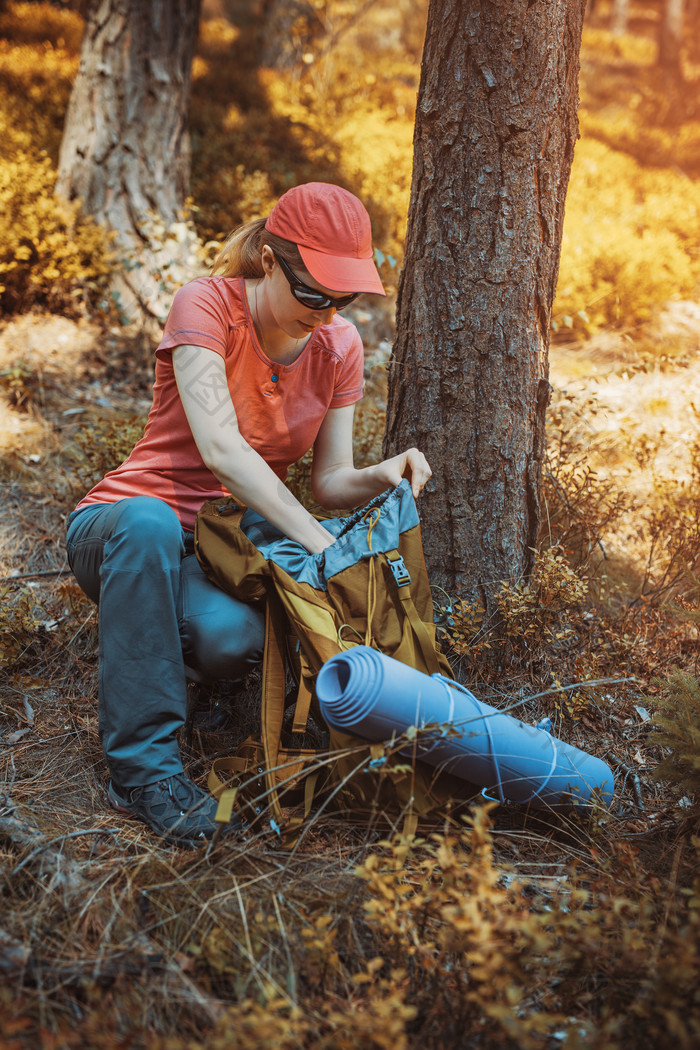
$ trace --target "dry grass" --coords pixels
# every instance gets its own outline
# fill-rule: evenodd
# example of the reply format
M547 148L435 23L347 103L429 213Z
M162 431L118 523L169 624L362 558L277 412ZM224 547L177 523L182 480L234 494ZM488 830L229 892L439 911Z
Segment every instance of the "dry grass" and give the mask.
M657 1005L640 1013L644 1026L659 1030L658 1011L678 1015L698 959L682 938L696 858L679 792L652 778L664 750L649 743L651 676L696 652L695 630L657 608L623 605L610 616L585 601L565 615L550 604L542 631L534 619L504 650L500 673L452 648L454 666L484 700L534 722L549 715L556 734L605 759L617 773L613 810L587 823L502 807L471 831L456 815L411 844L401 837L402 822L355 825L324 812L291 855L264 826L195 853L164 848L143 824L125 822L106 808L105 778L96 724L96 614L69 576L39 576L10 583L4 600L22 649L2 679L3 787L0 809L0 844L5 919L0 937L0 969L6 978L0 1009L6 1046L28 1047L244 1047L461 1047L467 1025L477 1047L549 1047L555 1031L566 1031L569 1045L642 1046L632 1003L649 995ZM3 572L38 573L64 569L63 528L78 486L70 451L80 425L93 424L95 412L127 416L148 382L143 345L96 332L82 340L65 373L59 364L35 387L28 407L7 408L9 419L30 417L22 459L4 457ZM227 753L255 723L259 685L253 676L234 708L237 731L219 737L198 733L181 740L187 771L202 782L214 754ZM29 318L0 332L0 352L31 360L30 345L52 343L53 318ZM680 952L683 973L673 994L662 986L658 952ZM89 404L97 366L106 407ZM65 423L67 405L85 407L77 422ZM383 396L376 374L372 389L375 411ZM479 919L464 912L468 900L479 901ZM383 337L382 317L364 322ZM574 996L575 972L588 990ZM565 639L546 641L553 624Z
M506 807L472 806L467 823L453 811L409 840L399 816L357 824L318 811L296 851L285 851L264 825L193 852L165 848L145 826L123 820L108 809L96 716L96 612L65 570L64 521L94 470L119 450L119 436L149 405L151 345L134 331L48 316L11 317L0 329L0 479L5 513L0 524L0 759L4 773L0 794L0 1041L6 1050L140 1048L151 1050L346 1050L587 1048L642 1050L673 1044L688 1050L700 1044L700 902L697 808L681 786L654 778L669 749L650 738L655 701L674 666L698 677L697 598L697 485L697 303L673 303L655 316L552 347L553 408L547 506L539 593L505 590L501 602L512 631L494 658L486 649L493 632L467 601L444 636L456 672L481 698L532 723L549 716L556 734L608 761L617 778L613 808L586 821ZM360 96L333 81L352 36L283 95L269 76L275 114L257 85L247 85L249 107L229 107L225 117L261 162L277 147L270 178L244 170L237 185L242 207L253 209L277 188L290 156L318 174L353 177L365 139L357 123L345 122L344 156L311 122L287 139L284 107L300 114L315 92L340 113L351 98L371 120L371 141L377 141L380 109L396 123L391 156L403 154L416 70L391 84L392 55L399 31L417 33L404 4L383 12L386 55ZM234 698L222 683L211 699L232 703L235 729L220 735L182 732L186 770L203 784L211 760L256 726L260 683L254 675ZM357 312L372 367L367 408L359 423L361 455L369 454L381 431L384 391L383 359L392 336L391 303L382 312ZM195 132L210 144L195 178L215 188L203 201L211 233L229 217L216 208L230 183L229 142L209 135L223 113L220 98L198 113ZM601 69L624 98L631 42L605 62L598 35L587 59L592 85ZM379 227L389 243L400 233L407 182L399 172L390 217L377 205ZM201 59L195 75L202 100L213 70ZM373 150L365 172L381 182L381 151ZM213 54L225 38L211 31L204 41ZM226 75L239 82L248 67L232 63ZM614 120L632 120L623 106Z

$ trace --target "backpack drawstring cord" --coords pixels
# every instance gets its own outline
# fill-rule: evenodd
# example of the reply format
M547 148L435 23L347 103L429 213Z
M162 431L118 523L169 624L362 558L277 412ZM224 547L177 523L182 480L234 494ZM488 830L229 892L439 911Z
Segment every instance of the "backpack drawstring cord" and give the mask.
M375 560L372 556L369 560L368 575L367 608L367 620L364 644L369 647L372 645L372 620L376 605L376 589ZM363 520L368 522L367 541L368 549L372 553L372 532L381 515L380 507L373 507L365 514Z

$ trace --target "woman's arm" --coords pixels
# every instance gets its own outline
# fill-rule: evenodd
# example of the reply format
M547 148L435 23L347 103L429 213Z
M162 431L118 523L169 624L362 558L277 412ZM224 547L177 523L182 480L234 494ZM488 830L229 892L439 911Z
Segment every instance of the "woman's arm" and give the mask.
M206 348L183 345L175 348L172 353L175 376L182 404L198 450L206 466L232 495L267 519L289 537L300 543L311 553L319 552L332 543L335 539L298 501L265 461L241 435L232 401L225 412L218 411L214 417L206 409L207 395L214 380L218 390L228 392L225 365L220 355ZM205 371L207 376L206 389L197 389L203 383L199 378Z
M321 505L329 509L348 508L360 505L390 487L396 485L405 477L410 480L414 497L419 495L432 473L425 457L417 448L411 448L398 455L374 465L358 469L353 466L353 427L354 405L328 410L319 432L314 447L312 471L312 487L315 497Z

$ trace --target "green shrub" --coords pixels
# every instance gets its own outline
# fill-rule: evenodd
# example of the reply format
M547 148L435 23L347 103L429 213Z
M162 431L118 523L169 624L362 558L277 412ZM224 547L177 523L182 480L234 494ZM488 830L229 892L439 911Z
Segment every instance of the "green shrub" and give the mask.
M660 694L653 701L656 709L653 719L653 732L650 738L650 743L669 749L670 753L658 765L654 774L656 779L669 781L682 788L694 797L697 811L700 812L700 685L694 676L676 668L666 681L659 682L662 688Z
M145 422L147 417L143 415L133 415L103 423L91 423L78 431L72 453L75 475L82 488L91 487L109 471L120 465L127 457L143 433Z
M56 173L53 163L46 155L33 151L17 151L0 165L0 309L5 313L17 313L39 308L74 317L81 313L86 303L95 304L103 298L110 267L107 235L93 220L81 216L78 205L61 203L53 194Z
M108 236L94 221L81 215L78 205L62 202L54 196L57 156L71 83L77 67L77 57L66 46L77 47L82 20L73 12L60 12L48 4L11 4L0 15L0 33L11 37L11 43L0 40L0 136L4 146L0 163L0 311L8 315L38 308L75 317L102 299L111 267Z

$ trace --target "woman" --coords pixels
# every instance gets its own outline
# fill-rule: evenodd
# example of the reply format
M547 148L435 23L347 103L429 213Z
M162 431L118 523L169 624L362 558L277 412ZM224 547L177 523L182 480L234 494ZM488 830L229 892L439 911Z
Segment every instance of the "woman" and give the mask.
M353 406L362 395L363 349L357 330L337 313L364 292L385 294L373 260L369 216L358 198L331 184L312 183L295 187L283 195L267 218L250 223L231 234L216 260L212 276L196 279L177 291L156 356L154 399L143 436L123 465L106 475L80 502L68 522L68 558L79 584L99 605L99 720L103 747L110 771L109 798L113 808L141 819L169 841L189 846L213 835L216 801L185 776L175 735L185 719L187 668L206 678L239 678L260 660L265 633L260 610L230 597L205 578L192 549L196 513L205 501L230 493L313 553L323 551L334 539L284 485L288 467L313 446L312 488L318 502L329 509L358 506L408 476L416 496L431 474L425 458L416 448L363 470L352 465Z

